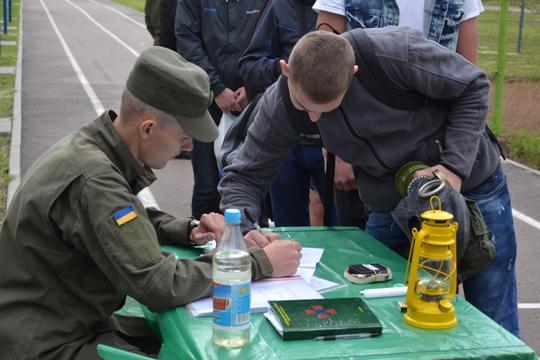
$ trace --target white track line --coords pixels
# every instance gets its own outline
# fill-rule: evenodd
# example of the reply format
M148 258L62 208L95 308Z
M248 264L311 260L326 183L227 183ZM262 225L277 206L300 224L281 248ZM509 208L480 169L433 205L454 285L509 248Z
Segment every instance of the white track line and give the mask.
M100 2L93 0L88 0L91 2L106 8L114 12L123 17L129 21L140 27L144 29L146 29L146 28L145 24L142 23L137 21L125 14L111 6L106 5Z
M65 52L78 78L91 102L94 108L97 115L102 114L105 110L101 102L81 69L58 27L56 24L43 0L40 0L40 2Z
M43 0L40 1L62 46L77 76L92 104L97 115L101 115L105 110L102 104L77 62L74 56L57 26L48 9ZM159 208L157 203L149 188L145 188L138 194L140 194L139 198L145 207L154 207ZM75 5L68 0L65 1L77 8L87 16L93 22L99 27L116 40L121 43L124 44L120 39L103 27L92 18L86 12ZM136 56L139 54L133 50L134 51L129 51Z
M512 213L514 217L524 222L528 225L540 230L540 222L512 208Z
M66 2L78 10L82 13L92 22L108 35L119 43L131 53L136 57L140 56L138 52L128 45L118 37L98 22L83 9L69 0L65 0Z
M540 309L540 303L519 303L518 305L518 309Z

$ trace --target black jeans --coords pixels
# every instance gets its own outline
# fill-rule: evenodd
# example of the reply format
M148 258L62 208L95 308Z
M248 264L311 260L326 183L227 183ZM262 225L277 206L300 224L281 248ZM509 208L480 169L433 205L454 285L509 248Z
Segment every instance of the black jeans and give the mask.
M219 177L217 163L214 152L213 143L204 143L193 139L192 161L192 165L194 176L194 183L191 208L192 208L192 215L195 219L199 219L202 214L212 212L219 212L220 196L217 190L217 186L219 181ZM216 124L219 125L222 113L214 101L210 107L209 111Z

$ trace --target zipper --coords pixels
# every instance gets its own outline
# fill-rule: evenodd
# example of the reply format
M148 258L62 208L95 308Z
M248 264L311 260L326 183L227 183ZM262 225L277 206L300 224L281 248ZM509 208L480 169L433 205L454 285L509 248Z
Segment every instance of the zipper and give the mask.
M376 161L384 168L388 170L389 170L393 169L385 163L375 150L372 144L365 138L361 137L351 125L349 121L342 108L340 106L339 109L344 119L346 125L349 130L356 138L365 142Z
M439 139L435 139L434 142L437 146L440 153L441 154L442 154L444 150L443 147L442 143Z

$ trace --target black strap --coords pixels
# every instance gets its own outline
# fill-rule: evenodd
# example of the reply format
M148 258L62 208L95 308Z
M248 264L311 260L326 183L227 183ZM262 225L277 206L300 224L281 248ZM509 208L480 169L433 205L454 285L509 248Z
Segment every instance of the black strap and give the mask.
M323 201L324 211L324 215L323 226L332 226L332 220L334 201L334 184L335 162L335 154L327 152L326 172L325 181L325 196Z
M358 29L348 36L352 41L357 64L359 69L356 76L362 84L377 100L394 109L407 110L418 110L424 107L429 103L429 99L425 96L415 91L404 90L400 87L386 74L375 55L370 39L364 30Z
M338 35L342 34L336 30L333 26L328 23L321 23L317 26L316 30L321 30L319 29L323 26L325 26L331 29L334 34Z
M319 130L316 124L310 120L307 112L297 109L292 103L286 77L282 75L278 80L281 94L289 117L293 126L303 139L308 140L311 144L322 146L320 138Z

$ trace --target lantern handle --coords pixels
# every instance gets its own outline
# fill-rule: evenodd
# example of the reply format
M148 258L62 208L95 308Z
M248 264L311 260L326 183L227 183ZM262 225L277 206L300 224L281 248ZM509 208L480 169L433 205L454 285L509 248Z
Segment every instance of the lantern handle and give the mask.
M442 203L441 199L437 196L431 196L430 200L429 200L432 210L436 210L433 202L436 200L438 201L438 211L442 211Z

